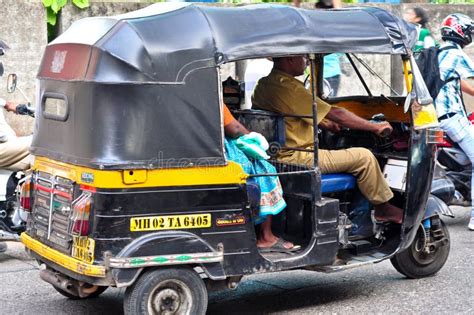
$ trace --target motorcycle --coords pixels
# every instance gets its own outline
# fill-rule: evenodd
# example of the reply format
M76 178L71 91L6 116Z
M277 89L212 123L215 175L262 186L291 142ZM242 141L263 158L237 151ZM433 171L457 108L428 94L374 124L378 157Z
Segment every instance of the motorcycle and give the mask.
M438 145L437 160L437 171L435 174L435 179L433 182L438 181L443 178L451 182L455 190L452 198L446 202L448 205L471 206L472 202L471 197L471 182L472 178L471 163L469 159L457 144L452 142L449 138L445 138L443 143ZM474 113L470 113L468 116L469 121L474 125Z
M19 241L19 236L24 230L25 232L27 215L22 209L19 197L22 188L24 188L24 184L27 179L27 174L23 171L14 171L6 169L0 169L0 241ZM17 107L17 114L24 115L28 115L34 118L34 110L31 106L31 103L22 90L17 85L17 76L14 74L9 74L7 81L7 92L12 93L16 90L18 90L28 102L25 104L19 104ZM2 107L6 104L5 100L0 98L0 106Z

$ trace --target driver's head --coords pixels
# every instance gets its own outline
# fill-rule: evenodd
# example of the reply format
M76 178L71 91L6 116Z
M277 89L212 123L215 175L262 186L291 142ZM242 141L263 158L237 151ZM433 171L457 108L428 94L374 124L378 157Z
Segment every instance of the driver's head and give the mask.
M285 72L293 76L298 76L303 75L305 70L308 65L308 58L304 55L300 55L298 56L293 56L273 58L274 64L274 68Z

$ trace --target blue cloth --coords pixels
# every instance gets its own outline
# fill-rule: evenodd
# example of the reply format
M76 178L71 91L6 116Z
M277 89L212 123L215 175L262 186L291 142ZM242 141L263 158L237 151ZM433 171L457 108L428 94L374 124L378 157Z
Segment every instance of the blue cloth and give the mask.
M274 176L264 176L260 177L255 177L248 179L248 182L254 182L259 185L261 192L259 217L255 221L257 224L263 222L267 215L275 215L282 211L286 207L286 203L283 198L283 191L278 177ZM257 174L276 173L276 168L265 160L251 160L237 147L235 140L225 138L225 146L227 159L239 163L247 174Z
M474 63L462 50L460 46L455 43L447 42L440 46L441 48L454 45L455 49L447 49L440 51L438 57L440 73L440 78L445 81L451 80L442 87L435 100L435 105L438 117L440 117L448 113L458 113L464 116L466 116L461 96L460 79L465 79L470 77L474 77Z
M340 59L341 53L335 53L324 56L323 76L325 79L337 76L337 75L341 75Z

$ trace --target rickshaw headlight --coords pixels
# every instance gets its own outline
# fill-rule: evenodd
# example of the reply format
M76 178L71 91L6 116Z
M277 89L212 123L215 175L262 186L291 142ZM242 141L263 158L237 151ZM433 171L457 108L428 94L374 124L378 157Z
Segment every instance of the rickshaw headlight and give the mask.
M93 203L92 194L89 192L83 192L73 203L73 211L70 221L71 219L70 229L73 235L83 236L87 236L89 232L89 219L91 210Z

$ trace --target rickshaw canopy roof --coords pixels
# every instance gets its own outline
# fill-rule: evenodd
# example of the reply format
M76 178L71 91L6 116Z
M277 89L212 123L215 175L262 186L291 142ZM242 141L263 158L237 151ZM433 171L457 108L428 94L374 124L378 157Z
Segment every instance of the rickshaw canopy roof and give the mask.
M194 165L222 165L226 163L222 125L222 90L217 66L230 61L260 57L332 52L408 54L416 38L416 29L384 10L375 8L362 8L326 11L297 9L289 6L273 5L256 5L234 8L221 8L192 4L160 3L128 14L112 17L86 18L75 23L63 34L46 47L38 77L40 81L40 102L32 151L36 156L44 156L69 163L102 169L190 167Z
M417 37L416 28L385 10L373 7L353 8L334 10L307 10L281 5L253 5L229 8L205 6L186 3L159 3L131 13L110 17L88 18L76 22L63 34L50 44L46 51L45 60L58 64L58 57L52 52L64 47L82 45L91 49L83 49L83 58L77 48L73 59L91 59L74 72L50 71L52 67L42 67L40 78L93 81L107 83L146 82L158 84L183 82L188 74L194 70L243 59L311 53L353 53L408 54Z

